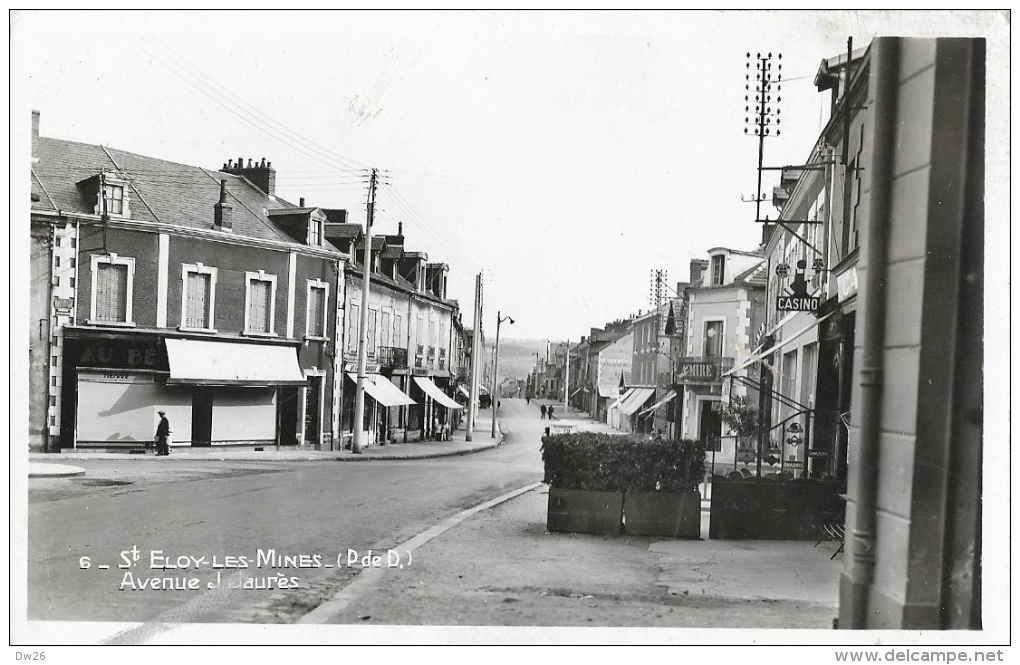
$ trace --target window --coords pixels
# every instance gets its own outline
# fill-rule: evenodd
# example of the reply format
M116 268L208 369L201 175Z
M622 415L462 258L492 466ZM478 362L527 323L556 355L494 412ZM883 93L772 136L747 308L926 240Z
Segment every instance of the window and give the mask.
M367 341L367 352L369 356L374 356L376 348L376 342L378 311L370 308L368 318Z
M276 276L267 274L262 270L257 273L250 272L246 274L246 287L245 322L244 333L254 335L274 335Z
M723 285L724 281L725 267L725 255L719 255L711 257L711 285Z
M323 224L322 220L311 217L309 221L308 245L320 246L322 243L322 230Z
M350 307L347 329L348 330L347 339L347 348L353 352L357 350L358 344L358 338L360 315L360 306L353 303Z
M120 257L114 253L107 255L92 255L91 260L92 286L91 313L89 323L105 325L133 325L132 313L134 258Z
M308 281L306 331L306 337L325 338L327 333L326 322L326 310L328 299L328 284L315 279L315 281Z
M386 347L394 346L391 343L391 317L390 312L386 311L381 312L380 333L380 345Z
M723 341L724 321L705 321L703 355L706 357L721 357L723 354Z
M182 308L180 328L186 330L215 332L213 323L217 273L217 269L200 264L182 265Z
M393 340L393 346L398 347L402 347L406 346L403 337L402 316L398 314L394 317Z
M108 184L105 187L104 194L106 201L106 210L107 214L120 216L124 215L124 188L122 185Z

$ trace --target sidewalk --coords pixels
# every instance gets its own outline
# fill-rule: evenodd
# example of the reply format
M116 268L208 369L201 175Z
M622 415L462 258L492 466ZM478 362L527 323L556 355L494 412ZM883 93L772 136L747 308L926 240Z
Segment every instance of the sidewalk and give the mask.
M363 448L361 454L355 454L349 450L339 451L317 450L298 448L278 448L267 445L263 451L210 448L193 448L189 446L171 447L171 455L167 458L156 458L154 454L77 451L67 451L59 453L29 453L29 477L57 477L84 473L83 469L62 463L77 460L119 460L130 461L158 459L162 463L171 463L175 460L236 462L265 461L285 461L289 462L328 461L350 462L425 459L470 454L493 448L502 444L504 433L499 422L495 440L491 436L491 420L482 417L488 413L483 409L472 433L472 441L466 441L466 431L463 427L452 433L449 441L426 441L368 446Z

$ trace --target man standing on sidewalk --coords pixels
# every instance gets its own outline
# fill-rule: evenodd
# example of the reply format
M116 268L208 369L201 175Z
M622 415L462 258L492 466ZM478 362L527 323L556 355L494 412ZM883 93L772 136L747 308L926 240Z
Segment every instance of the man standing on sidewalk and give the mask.
M158 413L160 420L156 432L156 454L159 456L169 456L169 447L168 442L170 431L171 433L169 422L165 415L165 411L161 410Z

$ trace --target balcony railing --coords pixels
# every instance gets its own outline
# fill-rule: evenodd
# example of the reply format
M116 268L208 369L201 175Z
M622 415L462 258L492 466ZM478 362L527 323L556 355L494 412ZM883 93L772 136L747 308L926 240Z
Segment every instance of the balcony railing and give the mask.
M377 359L383 369L407 369L407 349L399 347L391 347L379 346L377 352Z
M722 382L722 374L734 367L734 359L729 357L682 357L677 359L676 372L674 378L674 383L687 385L694 384L718 384Z

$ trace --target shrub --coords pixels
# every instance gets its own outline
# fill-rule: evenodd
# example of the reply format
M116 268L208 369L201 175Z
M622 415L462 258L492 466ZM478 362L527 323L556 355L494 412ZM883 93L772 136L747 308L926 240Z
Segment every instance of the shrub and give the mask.
M700 442L690 440L666 441L645 437L612 435L589 432L546 435L542 439L542 454L545 467L544 481L554 488L594 491L607 491L641 493L660 492L681 493L696 490L705 473L705 448Z

